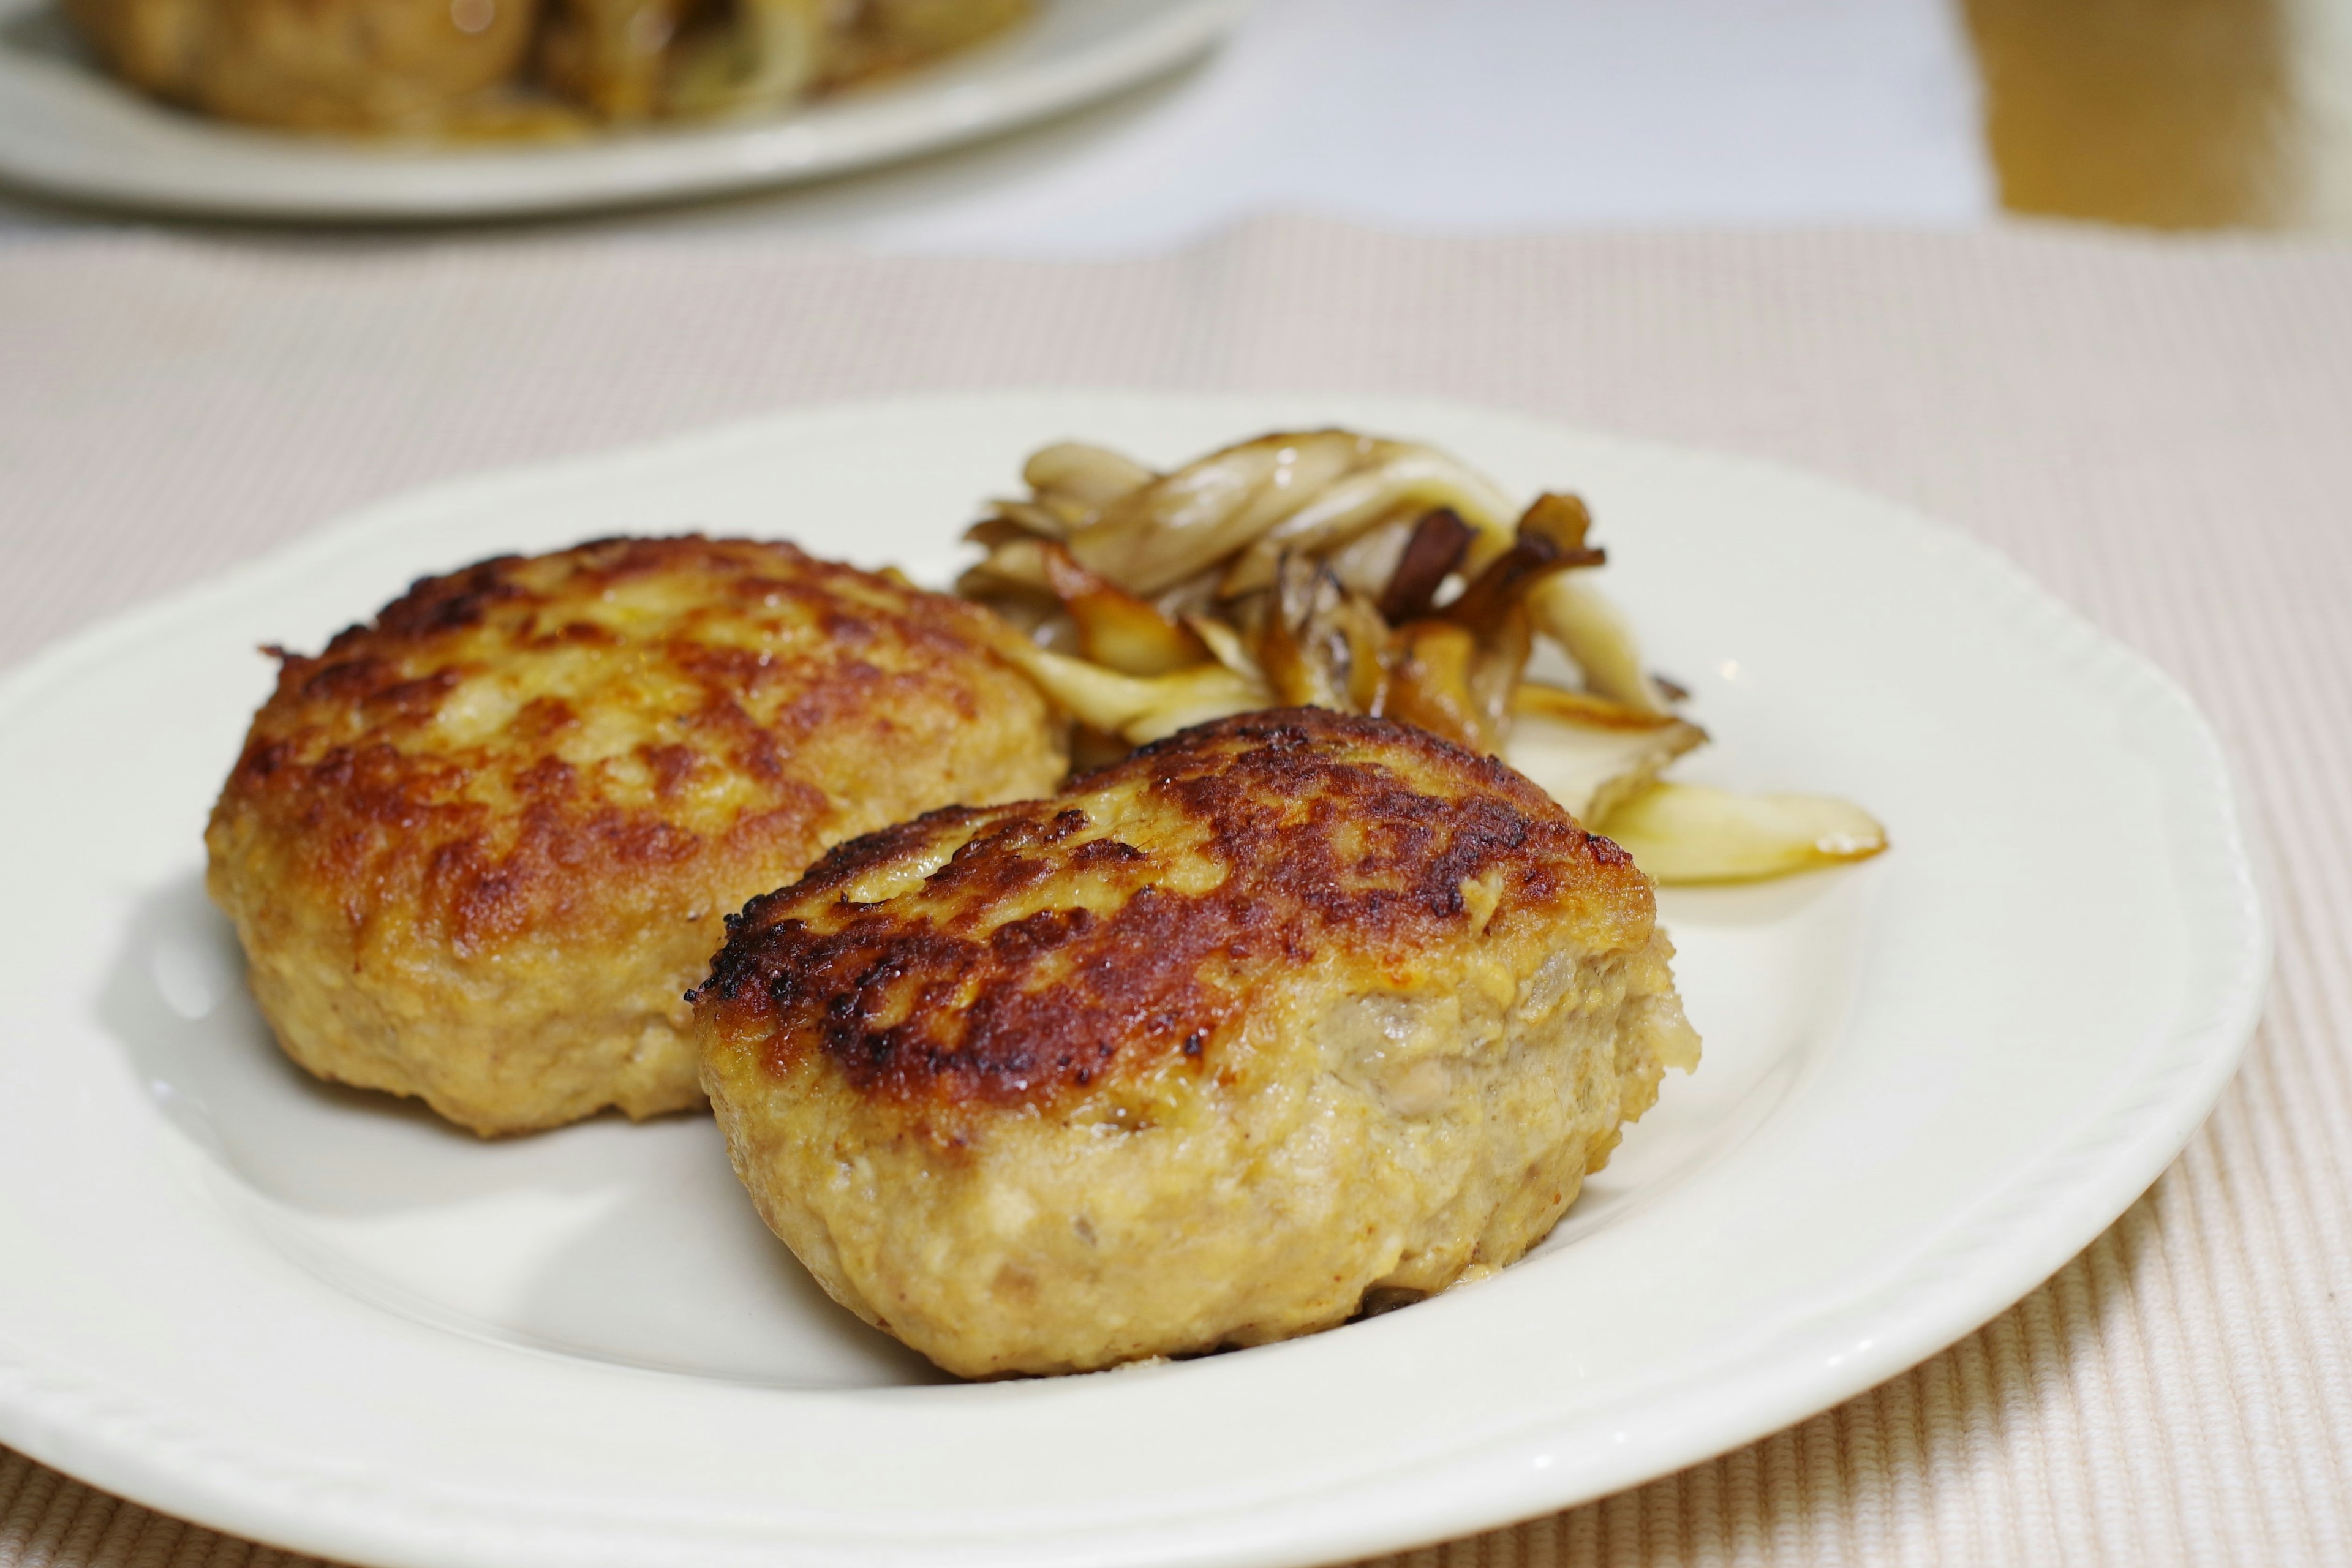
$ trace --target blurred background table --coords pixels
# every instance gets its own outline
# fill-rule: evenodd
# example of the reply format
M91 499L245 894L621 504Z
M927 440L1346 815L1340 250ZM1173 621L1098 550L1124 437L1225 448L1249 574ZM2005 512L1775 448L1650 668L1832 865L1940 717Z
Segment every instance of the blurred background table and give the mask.
M587 228L723 226L911 250L1055 255L1129 252L1181 241L1266 211L1315 213L1408 230L1517 231L1557 226L1963 226L1994 220L2002 209L2171 228L2234 226L2335 229L2352 226L2352 6L2336 0L1264 0L1226 47L1171 78L1047 125L892 168L768 195L586 220ZM136 221L0 193L0 233Z

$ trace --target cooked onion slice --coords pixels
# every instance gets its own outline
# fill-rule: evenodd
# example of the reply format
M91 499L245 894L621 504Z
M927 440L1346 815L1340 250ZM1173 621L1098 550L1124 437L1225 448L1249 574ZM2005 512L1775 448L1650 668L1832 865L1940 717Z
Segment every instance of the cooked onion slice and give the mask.
M1705 742L1704 731L1675 719L1642 726L1580 721L1538 709L1522 700L1515 702L1516 717L1502 759L1545 789L1588 828L1609 816L1622 801L1653 784L1664 766Z
M1664 697L1643 666L1638 645L1629 623L1616 606L1573 573L1565 573L1545 579L1528 595L1527 602L1539 630L1558 642L1580 668L1588 686L1597 694L1634 708L1662 715L1668 710Z
M1125 674L1156 677L1208 661L1213 655L1198 635L1168 618L1154 605L1128 594L1078 563L1063 544L1045 542L1039 548L1048 588L1058 598L1076 626L1080 650L1086 658Z
M1024 669L1050 700L1081 723L1140 746L1194 723L1273 705L1272 695L1264 685L1213 661L1159 676L1131 676L1041 648L1015 632L1001 640L1002 652Z
M1255 680L1263 680L1263 671L1243 640L1241 634L1228 622L1207 616L1193 615L1184 617L1182 624L1202 641L1218 662L1238 674Z
M1627 849L1642 869L1662 883L1738 882L1772 878L1799 870L1867 858L1888 847L1884 828L1859 806L1833 798L1790 795L1748 795L1700 785L1659 783L1619 802L1601 815L1598 830Z
M1446 620L1426 619L1412 622L1391 633L1386 652L1387 679L1381 700L1381 714L1418 727L1483 754L1496 753L1502 739L1489 723L1471 684L1478 647L1469 630Z

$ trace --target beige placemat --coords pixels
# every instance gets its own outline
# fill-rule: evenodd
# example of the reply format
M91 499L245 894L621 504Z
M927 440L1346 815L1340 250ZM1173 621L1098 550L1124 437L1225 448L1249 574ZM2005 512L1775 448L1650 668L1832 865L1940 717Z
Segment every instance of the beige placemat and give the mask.
M2269 1016L2243 1074L2179 1164L2102 1239L2016 1309L1915 1372L1759 1445L1612 1500L1410 1559L1425 1564L2352 1563L2352 248L2070 236L1718 235L1431 241L1270 221L1171 258L1089 266L817 257L744 241L227 249L159 239L38 240L0 247L0 659L275 543L356 503L447 473L596 447L792 403L908 390L1047 384L1374 390L1476 399L1633 433L1785 458L1909 500L2000 545L2105 628L2152 656L2196 694L2232 747L2274 855L2280 960ZM0 1450L0 1568L184 1568L283 1560L104 1497Z

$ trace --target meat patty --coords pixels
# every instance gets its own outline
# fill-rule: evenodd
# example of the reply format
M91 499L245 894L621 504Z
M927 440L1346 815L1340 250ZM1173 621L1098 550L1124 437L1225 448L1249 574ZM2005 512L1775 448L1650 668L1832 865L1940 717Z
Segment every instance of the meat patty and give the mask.
M694 538L604 541L546 556L500 558L418 583L370 624L344 630L317 658L289 656L215 809L207 833L211 893L236 923L256 996L289 1056L319 1076L410 1096L484 1135L551 1127L613 1105L638 1118L700 1102L685 992L707 969L727 910L796 876L832 844L950 802L997 802L1049 790L1065 767L1058 733L1034 688L989 649L1003 629L970 605L808 556L789 544Z
M1524 777L1427 734L1391 721L1295 708L1249 713L1183 731L1037 802L935 814L837 847L797 885L750 903L696 997L706 1082L738 1173L768 1223L838 1301L959 1374L1071 1372L1298 1335L1511 1262L1548 1232L1655 1093L1664 1064L1695 1067L1698 1047L1675 994L1649 880Z

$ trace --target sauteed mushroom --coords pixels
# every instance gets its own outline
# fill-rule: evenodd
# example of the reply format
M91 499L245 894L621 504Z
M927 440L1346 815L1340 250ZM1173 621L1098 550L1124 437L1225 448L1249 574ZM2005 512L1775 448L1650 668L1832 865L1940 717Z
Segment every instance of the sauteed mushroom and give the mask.
M1671 883L1751 879L1875 854L1886 842L1875 821L1845 802L1805 796L1749 796L1661 782L1662 771L1707 738L1674 710L1686 693L1646 669L1631 623L1589 580L1607 553L1591 542L1592 514L1580 497L1549 491L1517 512L1494 482L1430 447L1332 429L1260 436L1162 475L1107 448L1072 442L1040 448L1023 468L1030 495L999 501L966 535L988 553L960 580L960 592L1001 609L1023 632L1009 651L1105 755L1209 719L1264 706L1310 706L1399 719L1517 765L1590 826L1620 839L1654 877ZM1545 643L1565 657L1580 685L1529 678L1528 665Z

